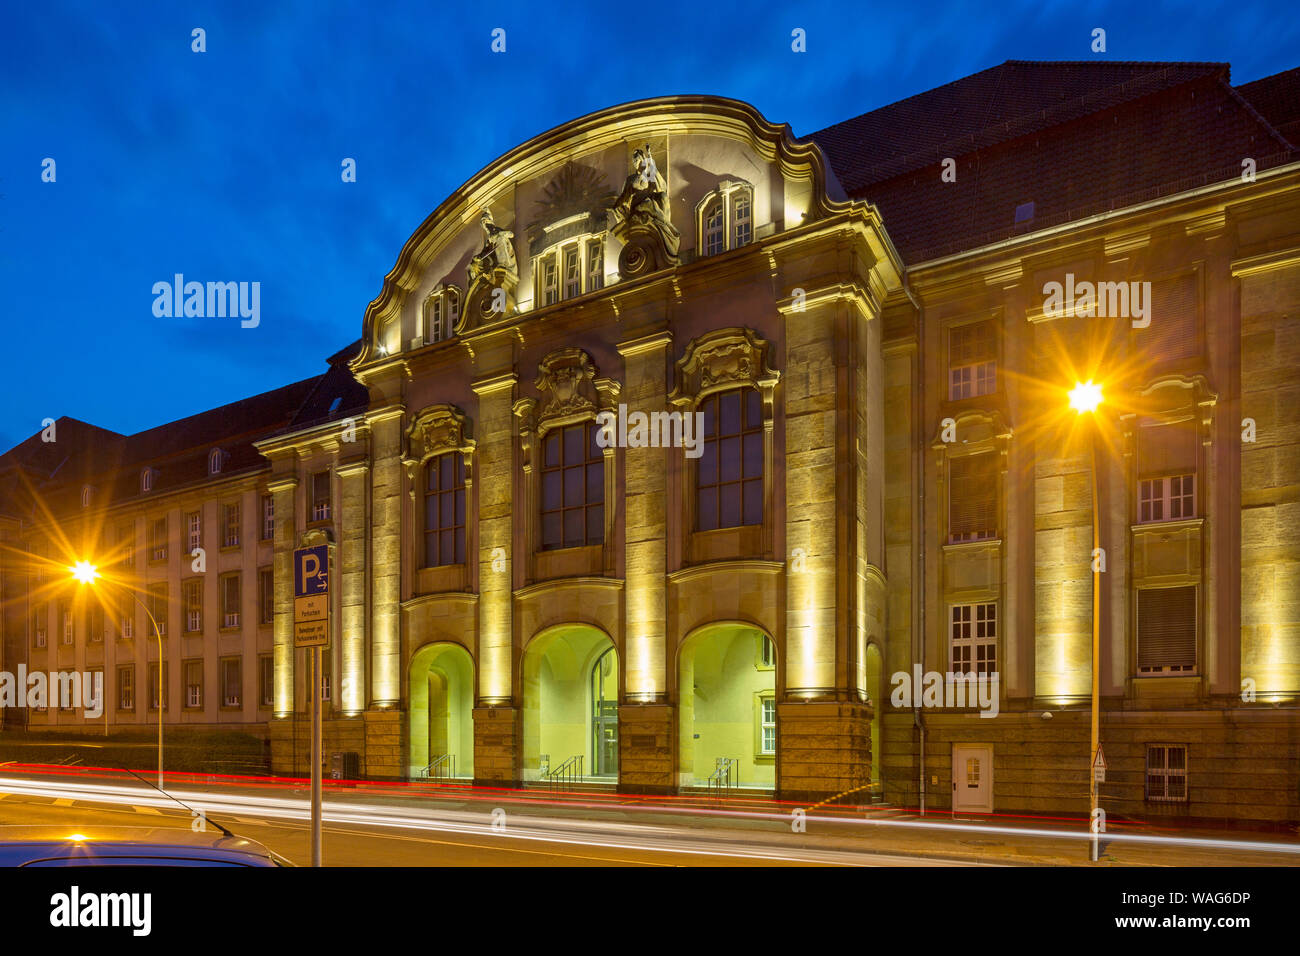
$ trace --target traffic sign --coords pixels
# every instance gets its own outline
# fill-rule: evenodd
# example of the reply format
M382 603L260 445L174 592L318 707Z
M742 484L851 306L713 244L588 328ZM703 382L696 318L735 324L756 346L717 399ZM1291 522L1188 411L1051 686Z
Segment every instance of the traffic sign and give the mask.
M329 545L317 545L310 547L297 549L294 553L295 604L294 609L295 647L327 646L329 642Z
M1106 772L1107 766L1101 746L1099 743L1093 766L1094 783L1104 783L1106 778Z

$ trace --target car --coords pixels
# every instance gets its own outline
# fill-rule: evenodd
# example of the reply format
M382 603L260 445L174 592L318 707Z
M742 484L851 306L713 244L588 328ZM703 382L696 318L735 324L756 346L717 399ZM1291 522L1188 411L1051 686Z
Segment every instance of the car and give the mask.
M228 866L261 867L290 866L294 864L255 841L223 832L196 832L180 828L144 827L98 827L70 833L64 828L16 825L0 827L0 867L95 866Z

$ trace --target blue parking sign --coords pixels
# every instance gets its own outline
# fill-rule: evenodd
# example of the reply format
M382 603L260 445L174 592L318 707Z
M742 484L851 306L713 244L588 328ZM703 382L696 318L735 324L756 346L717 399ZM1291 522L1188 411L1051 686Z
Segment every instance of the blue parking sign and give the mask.
M297 549L295 553L295 598L328 594L328 545L318 545L312 547Z

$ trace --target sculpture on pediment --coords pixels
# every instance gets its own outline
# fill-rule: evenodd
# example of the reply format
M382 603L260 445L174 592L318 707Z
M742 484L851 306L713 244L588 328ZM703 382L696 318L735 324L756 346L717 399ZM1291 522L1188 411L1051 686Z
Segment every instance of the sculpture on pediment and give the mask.
M680 232L671 224L668 190L663 176L659 171L648 143L643 148L634 150L630 172L621 191L608 210L608 224L611 233L625 244L619 260L620 273L626 278L658 270L679 263Z
M513 244L514 232L495 224L490 210L485 209L480 218L484 239L481 250L471 258L468 268L469 286L466 293L466 304L462 326L464 330L474 329L483 323L506 317L515 308L514 293L518 283L518 264Z
M484 241L480 252L472 257L468 271L470 285L481 276L489 274L498 269L502 269L517 274L517 261L512 242L514 233L495 224L490 210L484 210L480 218L480 222L484 233Z

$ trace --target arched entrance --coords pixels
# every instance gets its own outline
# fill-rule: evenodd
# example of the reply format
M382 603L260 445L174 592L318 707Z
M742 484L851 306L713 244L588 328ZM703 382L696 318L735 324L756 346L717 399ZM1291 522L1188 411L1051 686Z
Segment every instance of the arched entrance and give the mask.
M777 652L771 637L751 625L730 623L705 626L692 633L682 645L679 660L679 785L704 787L722 759L734 760L739 786L767 789L775 788Z
M409 673L410 764L408 770L411 779L422 779L427 769L432 767L430 775L443 778L473 778L473 720L472 716L474 685L473 662L468 652L458 644L438 642L426 645L418 650L412 658Z
M523 692L524 780L538 780L567 763L575 767L580 761L583 779L617 780L618 770L618 697L619 669L617 652L611 639L603 631L588 625L563 625L540 632L526 648L523 665Z

